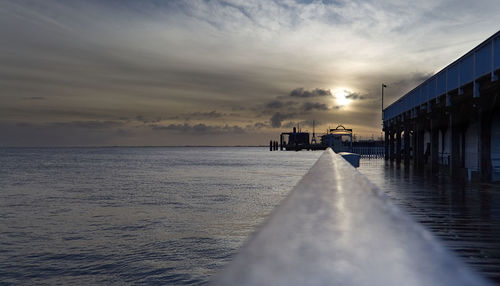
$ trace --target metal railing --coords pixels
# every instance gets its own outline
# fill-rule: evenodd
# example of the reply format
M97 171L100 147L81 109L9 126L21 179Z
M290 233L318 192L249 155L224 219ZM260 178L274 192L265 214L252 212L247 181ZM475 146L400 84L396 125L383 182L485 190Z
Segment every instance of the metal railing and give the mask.
M381 191L350 165L339 155L328 149L294 188L289 195L253 235L223 272L214 280L213 285L426 285L490 285L490 283L463 264L455 255L450 252L429 232L394 205L383 195Z
M362 157L366 157L370 158L374 157L376 158L380 157L384 157L385 153L385 147L383 146L379 146L361 147L357 146L353 147L353 153L359 154Z

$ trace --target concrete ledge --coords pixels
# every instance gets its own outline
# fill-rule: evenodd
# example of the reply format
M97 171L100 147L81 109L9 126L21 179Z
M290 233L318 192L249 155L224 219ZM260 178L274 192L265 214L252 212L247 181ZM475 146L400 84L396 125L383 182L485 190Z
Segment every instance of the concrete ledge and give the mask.
M324 153L270 217L250 239L235 258L217 278L212 285L399 285L491 285L487 281L467 267L453 254L448 251L425 229L392 204L376 187L340 156L328 149Z

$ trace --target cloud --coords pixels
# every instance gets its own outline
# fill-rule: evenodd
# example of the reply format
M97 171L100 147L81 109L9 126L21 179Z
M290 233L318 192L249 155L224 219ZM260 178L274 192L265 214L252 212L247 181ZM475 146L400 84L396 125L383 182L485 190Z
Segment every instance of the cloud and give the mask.
M149 126L154 130L163 131L169 131L177 133L196 134L200 135L223 134L223 133L238 134L245 133L245 130L239 126L235 125L231 126L226 124L227 125L208 125L201 123L193 125L186 123L182 124L178 124L160 125L154 124Z
M92 121L82 121L60 122L54 122L46 124L49 126L61 127L79 129L106 129L118 127L122 126L125 124L123 122L115 121L101 121L96 120Z
M387 83L387 88L389 88L394 87L400 89L402 88L415 87L417 86L429 78L434 74L432 73L414 73L407 75L403 78L395 81Z
M46 97L36 96L31 96L33 97L28 97L24 99L26 100L44 100L45 98Z
M277 112L275 113L274 113L270 119L270 124L272 128L277 128L281 127L282 123L284 120L292 118L294 116L291 114L289 114Z
M284 128L301 127L299 128L303 129L307 127L313 127L313 119L309 120L293 121L289 121L285 123L283 123L281 127ZM317 128L322 122L318 120L315 120L315 127ZM316 133L317 133L318 129L315 129ZM311 130L307 130L311 132L312 132L312 128Z
M386 105L421 83L429 74L447 65L496 31L500 7L497 0L483 0L479 6L472 1L458 1L451 6L448 0L397 1L387 0L367 1L325 0L275 1L261 0L247 1L235 0L187 1L177 0L107 1L63 0L29 1L4 0L0 2L0 96L0 122L67 122L49 126L66 132L87 130L98 133L105 129L106 121L123 121L130 128L146 128L161 140L166 136L149 128L150 123L159 125L163 119L178 124L177 129L195 130L196 122L184 127L181 120L197 120L206 124L197 127L199 132L223 132L225 126L239 126L269 119L269 123L259 126L261 134L269 132L268 127L283 126L283 120L303 120L316 117L326 124L333 121L352 122L377 131L381 125L375 121L379 115L380 82L389 84L384 93ZM358 91L346 97L355 101L347 108L331 107L327 113L325 107L331 106L331 91L325 87L334 89L343 87ZM21 129L34 138L33 130ZM230 114L237 110L239 118ZM112 129L123 128L119 126L108 126ZM77 136L83 141L87 140L85 136Z
M303 104L301 108L305 111L318 110L328 110L328 106L326 104L314 102L307 102Z
M226 115L226 114L215 111L212 111L208 112L196 112L185 114L187 120L194 119L213 119L220 118Z
M291 101L287 101L285 102L278 99L274 100L273 100L266 104L266 108L271 109L279 109L292 106L296 104L295 102Z
M0 133L4 135L0 141L0 146L95 146L118 145L124 145L124 143L133 133L124 123L111 121L76 121L74 122L58 122L40 123L22 122L13 124L0 122Z
M346 91L347 94L345 96L346 99L357 100L361 100L365 99L365 96L358 94L360 93L354 92Z
M429 78L434 74L432 73L413 72L415 73L408 74L404 76L398 75L397 77L395 76L393 81L389 81L385 90L384 94L386 98L386 102L389 103L404 95L411 90Z
M162 119L159 117L152 119L154 118L146 118L146 117L142 115L139 115L135 117L135 120L142 123L146 124L151 123L156 123L161 121Z
M291 128L296 127L297 127L297 123L293 121L289 121L285 123L284 123L279 127L287 129Z
M296 88L290 92L290 96L293 97L302 97L300 98L315 97L328 96L332 96L332 94L330 90L321 89L317 88L312 90L307 90L303 88Z
M265 127L268 125L262 122L258 122L254 124L254 126L256 129L260 129Z
M266 109L263 110L263 114L272 114L269 120L271 128L290 127L287 125L294 124L289 122L283 126L283 121L290 119L299 120L305 116L309 115L314 111L326 111L330 109L326 103L320 102L323 97L331 94L329 90L316 89L309 91L300 88L292 91L290 95L297 98L293 101L283 101L278 98L269 102L265 105Z

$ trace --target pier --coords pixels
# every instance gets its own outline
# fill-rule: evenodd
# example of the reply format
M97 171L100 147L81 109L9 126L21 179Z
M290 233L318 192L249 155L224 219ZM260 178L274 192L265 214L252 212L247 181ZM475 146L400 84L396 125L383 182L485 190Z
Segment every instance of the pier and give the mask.
M388 198L374 185L345 161L341 156L328 149L295 187L288 196L256 232L225 269L214 281L212 285L491 285L448 250L427 230L390 202Z
M404 193L400 196L401 204L416 205L415 209L410 209L411 217L396 206L374 185L349 165L339 154L327 149L317 162L217 278L213 285L492 285L469 267L473 265L498 284L498 258L496 250L482 251L496 246L498 228L478 219L476 213L495 219L496 212L489 213L490 200L487 193L481 195L486 197L471 211L465 207L456 213L441 202L432 203L438 196L432 193L418 192L419 197ZM475 181L500 181L500 35L499 31L382 110L384 145L351 147L359 153L382 156L392 164L408 166L403 171L422 169L430 170L434 179L445 175ZM280 149L287 145L283 142L283 135L289 136L288 143L307 142L309 136L299 140L296 130L280 135ZM469 266L455 255L468 252L465 258ZM414 218L433 230L432 234ZM451 226L443 224L444 220L452 221ZM464 196L463 192L451 195ZM447 249L442 243L443 239L447 244ZM490 184L494 190L497 185Z
M428 168L434 173L443 173L478 181L500 181L500 85L499 81L500 67L500 32L498 32L400 98L383 110L383 129L385 133L385 158L398 164L413 165L419 168Z
M384 141L371 139L372 140L353 140L353 130L345 128L343 125L339 125L333 129L328 129L326 133L316 133L313 128L312 138L308 132L302 132L295 127L293 127L293 132L284 132L279 135L279 143L270 139L269 146L270 151L284 150L288 151L313 150L324 150L330 147L337 152L352 152L364 157L375 158L384 156L385 152L384 145ZM315 137L318 137L320 141L318 143Z

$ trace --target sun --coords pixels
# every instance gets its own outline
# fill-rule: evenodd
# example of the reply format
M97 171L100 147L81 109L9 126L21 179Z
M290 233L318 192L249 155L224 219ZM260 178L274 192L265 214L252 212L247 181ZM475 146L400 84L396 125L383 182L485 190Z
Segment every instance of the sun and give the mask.
M333 94L335 98L337 106L348 106L351 102L351 98L350 100L349 96L352 92L350 90L343 88L338 88L340 89L335 89L333 92Z

